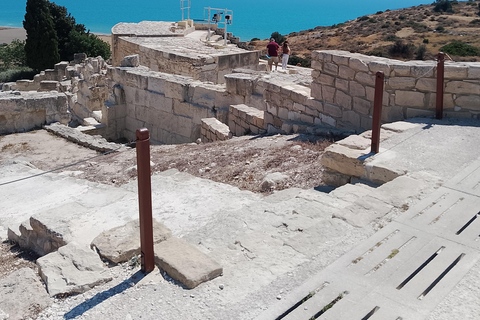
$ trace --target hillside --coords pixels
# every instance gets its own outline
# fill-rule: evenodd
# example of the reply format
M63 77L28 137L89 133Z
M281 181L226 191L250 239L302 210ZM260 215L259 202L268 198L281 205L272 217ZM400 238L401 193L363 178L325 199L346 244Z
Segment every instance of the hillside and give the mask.
M295 64L303 59L309 61L312 50L343 50L347 51L406 60L417 59L429 60L435 58L441 47L455 41L461 41L476 48L480 48L480 19L479 12L480 1L464 1L462 2L452 2L453 13L435 12L434 5L422 5L409 8L375 13L329 27L317 27L313 29L296 32L285 35L289 42L292 50L292 55L300 58ZM450 55L454 61L480 61L480 57L473 55L464 56ZM260 40L251 42L255 49L265 51L268 40ZM396 43L396 50L390 50ZM426 50L422 56L422 50Z

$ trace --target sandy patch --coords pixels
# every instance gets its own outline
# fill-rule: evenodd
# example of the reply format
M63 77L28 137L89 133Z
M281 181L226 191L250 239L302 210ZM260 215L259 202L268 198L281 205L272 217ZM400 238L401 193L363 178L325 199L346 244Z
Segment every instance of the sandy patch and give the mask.
M0 44L7 43L7 44L11 43L14 39L25 40L26 38L26 31L22 28L1 27L0 28Z

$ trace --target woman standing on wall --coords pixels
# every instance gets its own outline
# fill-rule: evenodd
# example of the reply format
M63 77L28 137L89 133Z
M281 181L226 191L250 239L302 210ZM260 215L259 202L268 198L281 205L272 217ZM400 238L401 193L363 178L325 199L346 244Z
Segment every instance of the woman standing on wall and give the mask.
M282 59L282 69L285 70L287 69L287 65L289 58L290 53L290 49L288 45L288 41L284 41L283 45L282 46L282 54L283 52Z

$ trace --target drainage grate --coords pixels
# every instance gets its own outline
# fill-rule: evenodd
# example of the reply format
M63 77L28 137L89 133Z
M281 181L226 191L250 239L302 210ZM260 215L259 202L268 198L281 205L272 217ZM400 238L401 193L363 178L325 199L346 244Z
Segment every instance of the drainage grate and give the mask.
M423 263L398 286L397 287L396 289L399 290L401 289L411 280L423 269L435 258L438 256L445 247L443 246L439 249L432 255Z
M452 262L449 267L444 270L440 276L435 279L432 283L418 298L420 300L422 300L438 283L450 272L465 255L465 253L461 253L459 257Z
M324 282L323 284L313 291L309 292L305 297L300 300L286 311L281 315L274 320L280 320L284 318L292 312L303 304L310 299L316 294L330 284L328 282Z
M366 320L370 319L370 317L374 315L380 308L381 307L377 306L373 308L366 316L362 318L362 320Z
M480 210L476 215L467 222L461 229L456 232L456 235L460 235L469 225L470 227L470 224L474 222L480 214Z

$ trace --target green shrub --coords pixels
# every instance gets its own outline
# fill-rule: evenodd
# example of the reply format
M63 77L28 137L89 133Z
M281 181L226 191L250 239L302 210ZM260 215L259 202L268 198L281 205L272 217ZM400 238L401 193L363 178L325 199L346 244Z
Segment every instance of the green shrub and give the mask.
M388 58L388 54L382 49L384 48L376 48L371 51L366 52L366 55L372 56L383 57Z
M301 64L300 65L300 66L305 67L310 67L311 65L311 60L294 55L290 55L288 62L288 64L293 65Z
M385 41L396 41L400 39L395 35L388 35L385 37Z
M424 45L420 45L417 49L415 59L418 60L424 60L425 56L425 54L427 51L426 46Z
M26 66L25 41L21 41L16 39L9 44L0 46L0 71L5 71L17 67L21 67Z
M437 32L444 32L445 30L446 29L442 26L437 26L436 29Z
M423 39L423 43L426 44L430 43L429 42L429 40L430 39L427 38Z
M407 18L403 15L400 15L398 18L401 20L405 20Z
M412 58L415 46L411 44L404 44L402 40L397 40L394 45L389 48L389 55L392 57L399 57L403 58L408 59Z
M18 80L25 79L33 79L36 73L33 69L26 67L17 67L19 68L14 68L10 69L0 72L0 83L10 82L14 82Z
M475 19L469 22L471 23L468 24L477 25L475 24L480 24L480 19Z
M440 51L453 55L462 56L462 57L467 56L479 56L480 54L480 49L476 47L470 45L461 41L454 41L440 48Z
M367 21L371 23L375 23L378 21L376 20L377 19L371 18Z
M382 11L378 11L376 12L377 16L378 14L382 14L384 12Z
M368 16L363 16L356 19L359 21L366 21L370 19Z
M436 0L434 3L435 7L434 5L433 11L436 12L444 12L453 13L452 1L446 0Z
M285 37L278 32L274 32L271 34L271 38L274 38L277 43L279 44L283 43L286 39Z
M261 40L258 38L253 38L250 40L251 42Z

